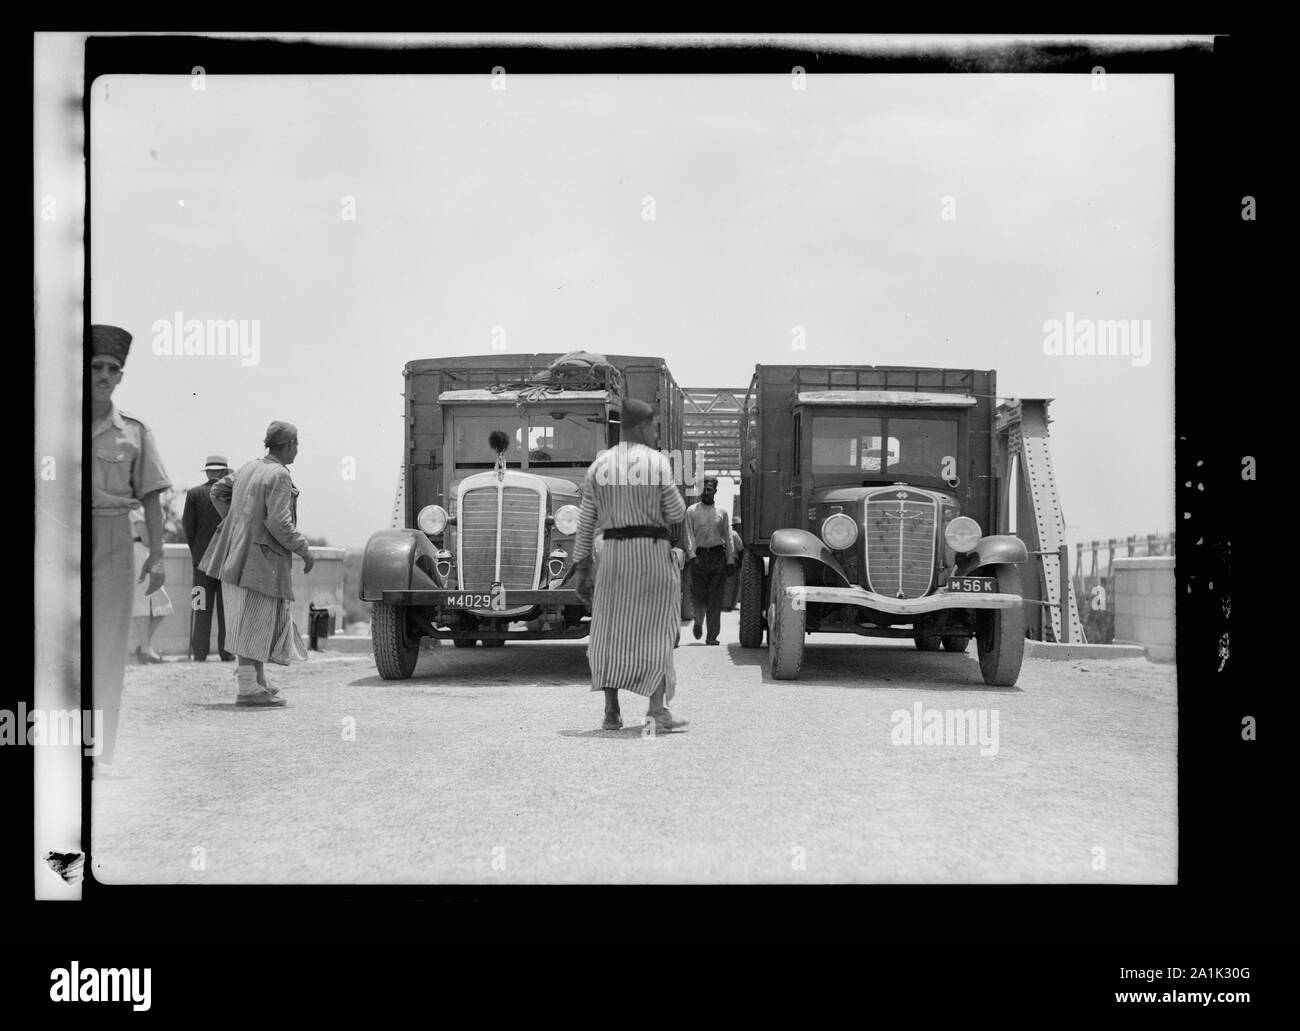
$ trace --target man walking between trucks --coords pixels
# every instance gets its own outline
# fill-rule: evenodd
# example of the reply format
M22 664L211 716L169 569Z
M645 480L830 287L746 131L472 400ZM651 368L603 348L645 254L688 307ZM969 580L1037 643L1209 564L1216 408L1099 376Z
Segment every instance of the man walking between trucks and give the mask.
M657 731L671 731L688 723L675 718L667 707L675 692L673 650L677 640L680 614L680 564L670 540L669 525L681 521L686 511L667 458L658 451L658 431L652 406L632 398L623 405L620 444L601 453L587 471L583 487L580 519L573 552L575 566L571 586L592 609L588 654L592 675L592 690L605 692L604 730L622 729L618 692L623 689L648 698L647 720L653 720ZM603 530L603 543L595 578L591 573L592 544L596 528Z
M728 513L714 504L718 483L716 477L705 477L700 501L687 508L685 521L686 537L686 559L690 569L692 600L694 615L693 637L698 641L702 635L702 623L707 618L707 635L705 644L719 645L720 617L727 574L735 567L736 557Z

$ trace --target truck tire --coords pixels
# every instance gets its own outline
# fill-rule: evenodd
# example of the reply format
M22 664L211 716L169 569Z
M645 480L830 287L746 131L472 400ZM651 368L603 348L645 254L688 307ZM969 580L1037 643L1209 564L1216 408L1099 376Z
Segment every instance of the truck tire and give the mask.
M987 686L1014 686L1021 670L1025 646L1025 629L1024 610L1022 606L1016 609L1003 609L982 611L979 616L979 630L976 636L980 669ZM1017 565L995 566L998 593L1023 595L1021 576Z
M805 577L802 562L798 558L778 557L773 560L768 627L769 653L773 678L780 680L796 680L800 674L805 644L806 611L784 595L785 588L805 586Z
M942 639L943 649L949 652L964 653L967 649L970 638L965 635L945 635Z
M763 590L764 568L763 559L751 551L747 550L742 553L739 596L739 644L745 648L759 648L763 645L765 600Z
M384 680L399 680L408 678L412 675L418 659L420 647L420 635L410 632L404 607L376 601L373 605L371 625L372 646L378 673Z
M468 648L473 647L476 643L476 639L472 638L453 638L453 643L456 648Z
M938 651L941 647L941 636L929 634L923 635L918 634L914 636L914 642L917 649L921 651Z

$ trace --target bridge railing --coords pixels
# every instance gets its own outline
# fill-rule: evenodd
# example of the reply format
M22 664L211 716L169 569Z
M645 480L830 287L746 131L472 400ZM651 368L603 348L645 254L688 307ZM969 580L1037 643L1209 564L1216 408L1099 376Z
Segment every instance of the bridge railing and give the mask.
M1072 573L1073 581L1087 640L1096 643L1111 643L1114 639L1113 563L1117 559L1132 557L1171 556L1175 554L1175 533L1165 534L1138 535L1077 543Z

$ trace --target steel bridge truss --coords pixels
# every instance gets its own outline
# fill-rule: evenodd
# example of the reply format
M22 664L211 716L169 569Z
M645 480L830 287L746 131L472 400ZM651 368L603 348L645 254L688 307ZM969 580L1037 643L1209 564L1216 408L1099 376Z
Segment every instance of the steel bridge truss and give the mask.
M739 483L741 472L741 453L740 420L746 388L683 388L686 399L684 407L684 446L695 450L697 464L703 463L704 475L733 477Z

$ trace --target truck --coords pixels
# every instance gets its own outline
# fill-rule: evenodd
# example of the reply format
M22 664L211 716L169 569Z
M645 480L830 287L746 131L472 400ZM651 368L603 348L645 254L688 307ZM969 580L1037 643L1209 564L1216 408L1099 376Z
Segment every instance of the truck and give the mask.
M398 525L372 534L363 553L359 598L372 603L371 636L377 670L383 679L406 679L413 673L423 637L452 641L455 647L499 647L512 640L578 639L588 635L590 611L568 584L586 471L600 451L618 443L621 410L631 397L656 406L661 448L684 470L679 482L690 481L689 456L682 453L683 395L662 358L578 353L569 354L495 354L414 360L405 365L405 445L402 470L403 498ZM682 526L672 527L673 543L681 546Z
M911 638L919 650L962 652L975 640L983 680L987 685L1014 686L1021 669L1026 637L1021 566L1029 558L1025 543L1013 533L1000 533L1004 502L997 448L994 371L893 366L757 366L741 412L743 554L740 593L740 644L748 649L761 647L766 634L773 677L792 681L800 676L808 633Z

